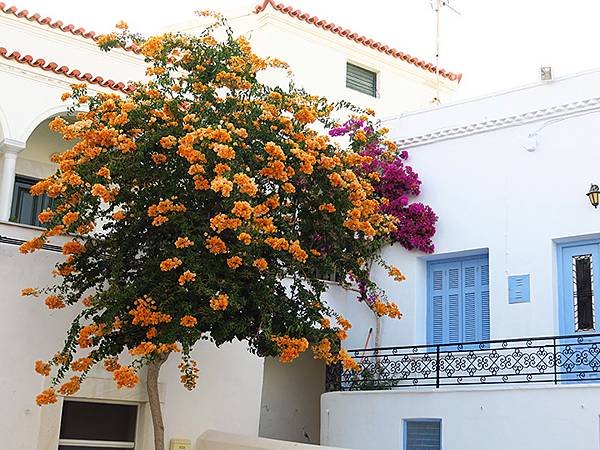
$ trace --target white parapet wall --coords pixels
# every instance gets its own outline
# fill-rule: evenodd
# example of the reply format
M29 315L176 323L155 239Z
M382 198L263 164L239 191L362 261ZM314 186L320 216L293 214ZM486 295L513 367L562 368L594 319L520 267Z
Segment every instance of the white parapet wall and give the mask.
M247 436L211 430L207 430L198 438L196 450L351 450L337 447L328 447L277 440Z
M339 392L323 394L322 402L321 443L325 445L349 446L361 450L403 450L404 424L406 419L441 419L442 450L594 450L600 448L600 382L574 385L536 385L430 388L406 388L390 391Z

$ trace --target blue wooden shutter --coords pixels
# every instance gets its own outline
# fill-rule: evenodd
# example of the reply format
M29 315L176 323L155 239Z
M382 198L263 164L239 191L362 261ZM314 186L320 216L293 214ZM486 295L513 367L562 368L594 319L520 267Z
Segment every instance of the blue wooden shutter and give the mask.
M434 265L430 266L430 276L429 322L429 342L437 344L443 343L444 337L444 264Z
M405 423L405 431L404 450L441 450L441 420L407 420Z
M429 265L429 288L428 341L434 344L453 343L461 341L461 270L460 261L452 262L433 263Z
M487 257L463 261L462 265L463 279L463 331L464 329L463 340L467 342L485 340L489 340L490 334L489 305L489 267Z
M461 309L461 268L460 261L447 263L447 301L448 309L446 317L447 322L447 333L445 337L445 343L454 343L461 342L462 338Z
M490 340L490 307L489 303L490 299L489 292L489 261L487 256L480 266L481 270L480 274L481 296L481 321L482 325L481 340Z

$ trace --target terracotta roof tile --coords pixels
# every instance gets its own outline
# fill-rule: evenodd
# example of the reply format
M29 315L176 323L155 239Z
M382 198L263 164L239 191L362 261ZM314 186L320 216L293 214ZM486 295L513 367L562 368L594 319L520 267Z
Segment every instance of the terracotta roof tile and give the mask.
M433 64L427 62L388 46L382 43L366 37L350 30L299 10L281 3L277 3L273 0L265 0L254 8L254 13L260 13L270 6L274 9L295 18L323 29L334 33L353 41L383 53L399 59L432 73L436 73L437 67ZM454 73L441 68L439 70L439 75L451 81L461 82L462 73Z
M83 28L70 24L65 25L62 21L53 19L49 17L42 18L41 14L35 13L30 14L28 10L20 10L15 6L9 6L0 0L0 12L33 22L67 33L96 41L99 35L98 35L93 31L87 31ZM140 53L140 49L134 45L123 49L136 53Z
M9 53L6 48L0 46L0 57L8 60L12 60L19 63L28 65L31 67L37 67L45 71L62 75L66 77L91 84L95 84L99 86L126 93L132 88L121 82L117 82L110 79L106 80L100 76L95 76L89 73L83 73L77 69L71 69L66 66L61 66L54 62L48 62L41 58L35 59L30 55L22 55L16 51Z

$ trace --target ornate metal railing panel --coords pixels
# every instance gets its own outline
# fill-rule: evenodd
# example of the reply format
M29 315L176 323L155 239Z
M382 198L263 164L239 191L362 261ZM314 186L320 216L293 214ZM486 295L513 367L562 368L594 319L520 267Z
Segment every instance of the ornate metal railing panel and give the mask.
M545 382L550 384L600 381L600 334L580 334L582 335L540 337L485 341L469 343L376 348L349 350L350 355L360 364L359 371L344 370L338 365L328 367L326 377L326 391L392 389L410 386L484 385Z

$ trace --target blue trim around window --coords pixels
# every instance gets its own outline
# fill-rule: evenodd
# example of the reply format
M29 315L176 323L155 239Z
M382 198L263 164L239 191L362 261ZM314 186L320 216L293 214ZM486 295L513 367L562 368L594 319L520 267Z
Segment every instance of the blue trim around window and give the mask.
M589 245L600 245L600 239L596 238L594 239L589 239L575 240L566 242L556 243L556 251L557 271L556 275L557 281L557 311L559 334L564 335L574 334L564 319L572 313L566 308L570 308L568 304L564 299L564 276L563 251L568 248Z

